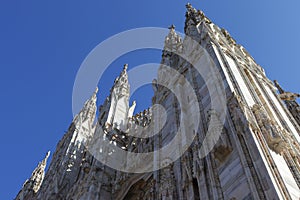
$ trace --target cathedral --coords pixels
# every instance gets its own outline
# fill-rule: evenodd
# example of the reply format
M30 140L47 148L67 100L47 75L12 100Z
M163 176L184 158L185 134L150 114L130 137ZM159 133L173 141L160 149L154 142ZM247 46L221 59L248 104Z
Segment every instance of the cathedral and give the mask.
M136 114L134 111L136 103L129 104L130 86L128 81L127 64L115 80L109 95L98 109L96 106L98 88L85 103L80 112L75 116L66 133L58 143L47 171L45 171L50 151L34 170L17 195L15 200L131 200L142 199L149 200L160 199L167 200L188 199L199 200L222 199L229 200L300 199L300 107L297 101L299 94L285 91L277 81L272 81L267 78L263 68L254 60L244 47L238 44L225 29L217 27L202 11L194 9L191 4L186 4L185 38L177 34L173 25L165 39L164 49L162 53L161 66L158 70L157 77L152 84L154 92L152 99L152 106ZM157 151L170 144L173 148L172 152ZM190 60L201 60L205 55L209 55L210 60L195 62ZM171 143L178 134L180 143ZM225 109L212 104L220 105L222 96ZM214 77L213 67L206 66L214 66L219 78ZM172 75L172 70L176 71L180 75ZM140 155L148 156L133 160ZM223 85L222 90L215 85ZM206 137L210 135L217 137Z

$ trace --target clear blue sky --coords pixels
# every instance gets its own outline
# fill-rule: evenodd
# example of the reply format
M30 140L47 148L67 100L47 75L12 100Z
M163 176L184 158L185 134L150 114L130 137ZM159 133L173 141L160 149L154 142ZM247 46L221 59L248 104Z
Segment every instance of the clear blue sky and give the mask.
M57 143L67 129L72 119L72 90L76 73L87 54L99 43L114 34L133 28L149 26L167 27L174 22L178 31L183 32L185 16L185 1L163 0L94 1L62 1L54 0L48 1L20 0L2 1L0 7L0 91L1 110L0 114L1 132L0 150L1 154L0 175L1 179L0 188L0 199L12 199L17 193L25 180L30 176L32 171L48 150L54 151ZM260 65L264 67L270 80L277 79L285 89L295 92L300 92L299 83L299 77L300 17L300 0L286 1L256 0L248 1L192 0L193 6L203 10L208 17L221 27L225 27L237 41L245 47ZM129 67L150 62L159 62L161 53L157 51L143 51L124 56L116 61L107 72L107 77L99 82L99 105L108 93L114 79L122 68L122 63L130 63ZM148 90L142 88L135 95L140 109L148 106L151 99L151 92L147 98Z

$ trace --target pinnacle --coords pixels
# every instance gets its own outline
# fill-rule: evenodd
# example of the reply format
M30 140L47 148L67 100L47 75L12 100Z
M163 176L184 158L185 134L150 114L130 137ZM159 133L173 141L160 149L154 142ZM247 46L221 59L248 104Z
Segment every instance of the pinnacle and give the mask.
M165 39L165 43L164 50L166 50L172 52L181 52L182 48L182 40L180 36L175 31L175 25L173 24L167 29L170 29L170 31L168 35L167 35Z
M97 85L94 92L94 94L97 94L99 89L98 89Z
M124 64L123 71L126 71L128 67L128 64Z
M46 164L47 160L48 159L50 155L50 151L49 150L46 154L46 155L42 162L44 164Z
M174 24L172 24L172 25L168 27L168 29L172 30L176 30L174 29L176 28Z
M48 151L45 158L49 158L51 152L49 151Z
M195 9L190 3L187 3L186 6L187 11L186 14L186 18L188 19L192 19L196 24L200 22L202 19L206 19L206 21L210 21L205 15L203 11Z
M189 11L193 11L199 14L202 13L204 13L200 10L196 10L191 4L192 3L187 3L186 5L186 9Z
M126 73L127 75L128 64L124 64L123 69L119 77L117 78L119 78L125 75Z
M92 96L90 97L89 101L95 101L97 96L98 91L98 87L96 85L95 91L94 91Z
M114 87L118 85L118 86L122 85L125 86L125 84L128 84L128 76L127 74L128 64L124 64L123 69L120 74L119 77L118 76L115 80Z
M192 6L189 2L186 4L186 8L194 8Z
M97 86L96 86L95 90L93 94L90 99L93 99L95 101L97 96L98 90L99 90Z
M172 24L167 28L171 31L169 31L169 36L172 35L176 37L177 37L177 35L175 31L176 26L173 24Z

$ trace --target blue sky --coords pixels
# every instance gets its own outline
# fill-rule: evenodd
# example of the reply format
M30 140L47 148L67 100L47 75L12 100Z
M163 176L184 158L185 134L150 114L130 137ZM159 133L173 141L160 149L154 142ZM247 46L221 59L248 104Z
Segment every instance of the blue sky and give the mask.
M0 150L1 156L0 175L2 179L0 186L0 199L13 199L26 179L30 176L32 171L48 150L54 151L57 143L67 129L72 119L72 90L76 74L83 60L92 49L102 41L115 34L129 29L148 26L167 27L174 22L178 31L183 32L185 9L186 1L162 0L95 1L60 1L56 0L48 1L29 0L25 1L17 0L6 1L2 0L0 8L0 91L1 110L0 114L1 132ZM245 47L260 65L264 67L270 80L277 79L285 89L295 92L300 92L299 83L299 69L300 23L300 1L273 1L269 0L261 1L256 0L246 1L192 0L193 7L203 10L208 17L216 24L227 29L236 40ZM107 95L114 79L119 73L124 63L129 63L129 68L145 63L160 61L160 51L148 50L128 54L115 61L106 72L106 77L100 80L99 87L99 105ZM152 94L147 87L139 89L134 96L138 103L138 110L145 108L150 104Z

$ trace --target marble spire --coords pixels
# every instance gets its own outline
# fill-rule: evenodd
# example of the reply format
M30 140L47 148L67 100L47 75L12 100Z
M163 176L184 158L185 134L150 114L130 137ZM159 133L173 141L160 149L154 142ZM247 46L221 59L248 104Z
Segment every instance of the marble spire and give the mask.
M25 181L23 188L29 191L33 190L34 193L37 193L41 186L44 178L46 165L47 165L47 161L50 155L50 151L48 151L45 157L38 165L34 170L31 175L30 179Z
M86 101L82 109L79 113L74 119L73 121L75 124L77 123L79 119L78 117L80 116L80 121L86 121L87 119L92 123L93 123L96 116L97 104L96 106L97 99L98 87L96 87L95 91L93 93L90 98Z
M133 111L135 106L134 104L132 108L129 113L129 105L130 87L128 79L127 68L128 70L128 64L125 64L119 76L115 79L114 84L110 90L110 94L106 99L103 105L100 107L99 112L100 117L99 122L106 127L111 127L118 128L121 130L126 130L127 126L128 116L129 114L130 116Z
M129 97L129 92L130 86L129 86L127 70L128 68L128 64L124 64L123 70L121 72L119 76L115 79L114 84L112 88L112 92L114 90L116 93L118 97L120 97L124 96Z
M42 184L44 178L46 165L47 165L47 161L50 155L50 151L48 151L45 157L38 165L32 173L30 180L29 180L32 184L32 188L35 193L37 192Z

